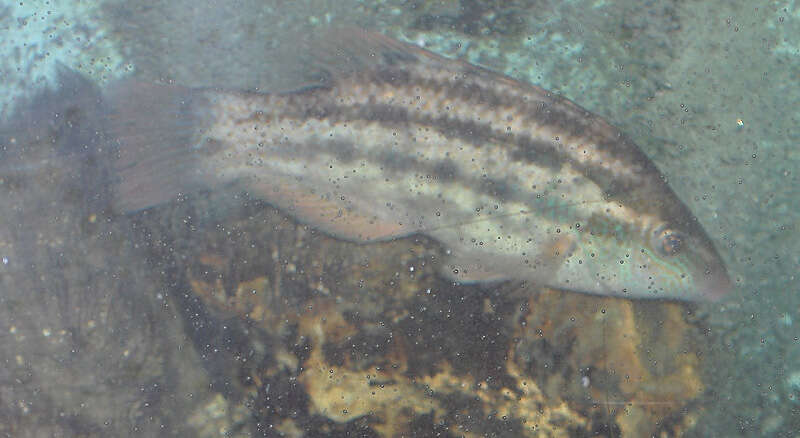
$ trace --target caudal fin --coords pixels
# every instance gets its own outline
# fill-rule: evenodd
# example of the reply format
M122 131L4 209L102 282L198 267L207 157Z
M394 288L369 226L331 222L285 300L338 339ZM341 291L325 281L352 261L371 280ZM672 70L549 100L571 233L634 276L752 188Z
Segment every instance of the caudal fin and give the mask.
M208 101L202 92L179 86L144 83L134 80L123 80L110 86L106 96L110 110L108 132L117 143L118 155L115 166L117 181L113 204L115 210L122 213L133 212L169 202L184 194L200 190L208 186L208 177L202 164L205 149L204 128L208 126Z

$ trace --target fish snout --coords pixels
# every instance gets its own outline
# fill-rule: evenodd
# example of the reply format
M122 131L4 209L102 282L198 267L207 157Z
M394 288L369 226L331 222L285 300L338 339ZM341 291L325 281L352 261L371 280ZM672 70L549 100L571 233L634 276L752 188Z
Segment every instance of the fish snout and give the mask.
M704 298L713 302L717 302L732 294L734 288L733 283L722 264L713 268L706 269L699 284Z

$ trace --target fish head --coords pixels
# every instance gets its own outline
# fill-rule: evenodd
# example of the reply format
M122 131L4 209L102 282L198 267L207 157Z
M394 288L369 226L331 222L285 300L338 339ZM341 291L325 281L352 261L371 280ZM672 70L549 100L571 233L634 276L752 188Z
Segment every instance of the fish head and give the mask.
M717 301L730 293L733 288L722 259L701 227L691 224L683 226L664 222L645 231L637 243L639 247L628 266L622 269L623 278L628 277L633 288L633 293L639 296L696 301Z
M556 275L555 286L594 294L626 297L694 301L718 301L731 293L733 286L721 257L702 228L691 220L683 223L657 222L653 226L635 227L619 227L615 230L603 232L588 230L572 233L573 239L572 251L568 253Z

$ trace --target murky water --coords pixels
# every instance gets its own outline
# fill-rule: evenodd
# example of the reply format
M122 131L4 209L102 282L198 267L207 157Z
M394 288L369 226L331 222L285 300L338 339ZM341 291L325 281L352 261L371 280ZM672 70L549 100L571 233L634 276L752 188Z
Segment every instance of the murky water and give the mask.
M797 321L798 222L797 73L800 62L800 6L789 0L756 7L750 2L460 2L348 1L108 2L29 1L0 4L0 195L0 431L9 436L646 436L787 436L795 432L800 382ZM641 147L701 225L724 262L735 289L718 302L626 299L549 289L521 279L456 282L446 272L451 249L428 232L363 244L331 234L301 214L240 185L227 184L187 191L146 209L119 212L121 135L109 92L121 81L240 92L288 90L320 84L320 37L332 28L369 29L550 90L609 120ZM154 147L172 148L177 135L170 131Z

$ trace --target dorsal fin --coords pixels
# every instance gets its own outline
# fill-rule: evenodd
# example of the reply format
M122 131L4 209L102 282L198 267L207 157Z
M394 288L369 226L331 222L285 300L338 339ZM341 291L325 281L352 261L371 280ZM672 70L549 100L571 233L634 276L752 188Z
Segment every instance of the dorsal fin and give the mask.
M313 38L307 43L309 46L307 52L310 58L306 63L315 71L322 72L329 79L335 80L337 77L346 76L356 72L376 69L402 62L414 63L419 61L419 53L415 53L413 46L399 42L379 33L358 28L346 27L348 28L332 28Z
M488 73L497 75L482 68L457 60L447 58L433 53L421 47L400 41L375 31L351 27L330 29L307 40L305 52L308 58L304 63L310 71L316 73L322 84L334 82L341 77L346 77L358 72L378 70L404 64L423 63L438 70L484 75Z
M508 76L461 60L444 57L419 46L401 41L375 31L354 27L341 27L330 29L307 39L303 50L308 58L304 63L308 72L314 72L314 83L325 86L331 84L341 77L346 77L354 73L392 67L402 63L422 63L436 71L446 71L501 85L525 92L540 99L557 103L572 111L588 115L589 113L568 100L555 95L535 85L517 80Z

